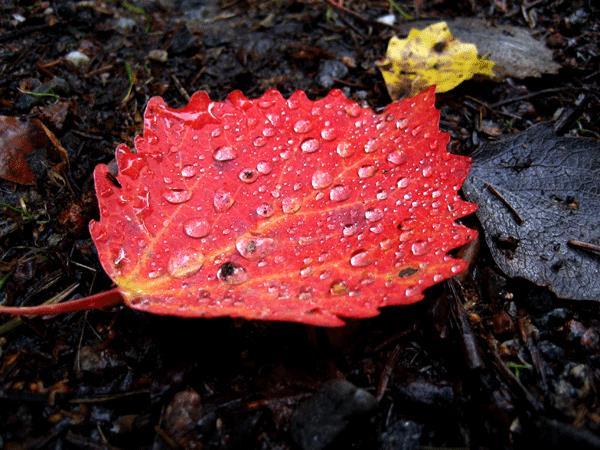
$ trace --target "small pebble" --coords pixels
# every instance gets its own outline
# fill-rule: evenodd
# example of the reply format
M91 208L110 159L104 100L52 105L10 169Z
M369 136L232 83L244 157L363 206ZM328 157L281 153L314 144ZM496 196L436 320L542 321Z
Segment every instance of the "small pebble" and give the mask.
M168 53L166 50L158 49L153 49L155 50L150 50L148 53L148 59L158 62L165 63L168 59Z
M78 51L70 51L65 57L65 59L76 67L82 67L86 66L90 63L90 59L87 55L82 52Z

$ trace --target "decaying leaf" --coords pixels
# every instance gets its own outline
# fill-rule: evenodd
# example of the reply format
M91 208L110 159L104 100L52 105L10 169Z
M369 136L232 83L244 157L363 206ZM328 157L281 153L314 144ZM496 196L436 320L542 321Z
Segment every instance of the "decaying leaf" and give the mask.
M0 116L0 178L19 184L30 185L35 183L35 176L30 164L30 159L32 159L36 150L43 150L49 145L48 138L41 127L41 123L37 119L29 120L23 120L17 117L5 116Z
M461 41L476 44L479 54L488 56L495 63L493 70L495 77L514 77L519 78L538 77L546 73L557 73L560 65L553 61L553 53L544 42L533 37L530 30L526 28L507 25L492 24L482 19L468 17L470 18L454 18L446 21L452 35ZM400 31L408 32L410 28L418 28L428 26L432 21L423 20L400 26Z
M430 86L435 85L438 92L445 92L451 90L465 80L469 79L478 74L492 76L493 61L478 56L478 49L474 44L462 42L454 38L445 22L440 22L428 26L421 30L413 28L404 40L393 36L389 42L385 60L378 64L383 76L391 98L396 99L406 95L412 95Z
M469 168L469 158L447 153L448 135L438 130L439 114L435 108L432 88L419 96L389 105L381 115L361 107L336 90L321 100L311 102L301 90L286 100L274 89L257 99L248 99L239 92L232 92L224 102L212 102L205 92L196 93L184 109L169 109L161 98L151 98L146 111L144 134L135 139L135 152L121 144L116 153L119 186L110 179L106 165L97 166L94 176L102 219L89 225L103 267L117 285L128 306L153 313L190 317L231 316L258 319L291 321L330 326L343 324L339 317L373 317L382 306L412 303L422 298L424 289L465 269L466 263L448 255L448 251L474 239L476 232L454 222L476 209L456 195Z
M600 255L592 249L600 247L600 142L591 139L564 137L557 137L549 125L540 124L500 142L483 145L475 155L472 170L463 188L466 196L479 205L478 216L484 228L487 243L496 262L507 275L521 277L550 288L560 297L576 299L600 300Z

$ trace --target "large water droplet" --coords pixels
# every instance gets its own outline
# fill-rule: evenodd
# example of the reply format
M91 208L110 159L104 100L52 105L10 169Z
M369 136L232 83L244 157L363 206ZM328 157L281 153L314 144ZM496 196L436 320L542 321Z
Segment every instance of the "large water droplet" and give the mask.
M336 151L341 157L345 158L349 157L354 153L354 149L352 145L349 143L345 141L340 141L336 147Z
M177 278L181 278L190 276L197 272L202 268L205 258L203 254L197 251L190 249L182 250L176 253L169 259L167 269L170 275Z
M397 183L397 187L402 189L407 187L409 183L409 179L405 177L398 179Z
M358 170L358 174L360 178L367 178L371 177L375 175L377 171L377 167L372 165L364 165L366 166L361 166Z
M227 284L236 285L240 284L244 282L248 279L248 275L245 269L241 266L232 262L226 262L220 266L217 272L217 277L222 281Z
M187 165L183 167L181 171L181 176L185 178L189 178L193 177L196 173L196 168L192 165Z
M350 264L354 267L364 267L369 265L373 263L373 259L371 255L368 251L364 250L359 250L352 255L350 259Z
M392 152L387 155L387 161L391 163L391 164L398 165L403 164L407 159L405 152L401 150L397 150Z
M211 227L209 223L205 220L200 218L194 218L186 221L183 225L185 234L190 237L195 238L201 238L206 236L210 233Z
M256 208L256 212L259 216L267 218L268 217L272 216L274 212L274 210L273 206L267 203L262 203Z
M178 204L183 203L189 200L192 196L192 192L187 190L181 189L171 190L164 192L162 197L170 203L174 204Z
M312 128L312 126L311 122L307 120L301 119L302 120L298 120L294 125L293 128L296 133L305 133L309 132Z
M431 166L427 166L422 169L422 173L423 177L429 177L433 174L433 170Z
M346 106L345 109L346 113L351 117L357 117L360 115L361 109L360 105L353 103L353 104Z
M330 294L336 296L338 296L347 295L349 290L346 282L342 280L338 280L333 282L330 286Z
M263 136L268 137L272 137L275 133L276 130L274 128L270 127L265 127L262 132Z
M308 138L301 143L301 150L306 153L311 153L315 152L320 148L320 144L317 138Z
M313 174L311 182L313 189L322 189L328 187L333 181L333 176L328 172L321 170L317 170Z
M354 235L358 230L358 225L357 223L353 223L351 224L345 224L343 228L343 234L346 238L347 237Z
M234 148L230 146L223 146L216 149L213 153L213 158L217 161L223 162L235 159L238 156Z
M373 222L379 221L383 218L384 214L382 210L378 208L370 208L372 209L367 209L365 212L365 216L366 220Z
M301 200L295 197L286 197L282 199L282 211L286 214L293 214L297 212L301 207Z
M334 129L332 128L326 128L322 130L320 134L323 139L327 141L331 141L335 139L336 138L336 134Z
M231 208L235 201L231 193L223 190L219 190L215 192L213 199L213 203L214 207L217 212L224 212Z
M256 168L259 173L263 175L265 175L269 174L272 170L271 164L269 162L265 161L260 161L259 163L258 161Z
M428 243L425 241L416 241L412 244L411 249L411 251L414 255L419 256L426 254L428 251Z
M377 149L376 142L378 142L374 139L370 139L364 146L364 151L367 153L371 153L376 151Z
M258 177L258 173L252 169L247 168L242 170L239 174L239 178L242 182L250 184L256 181Z
M329 196L331 201L337 202L341 202L347 200L351 195L351 191L349 187L342 185L335 185L330 191Z
M258 237L241 237L236 242L236 248L242 257L249 259L258 259L266 257L273 252L275 244L274 240L270 238Z
M261 147L265 146L267 142L265 138L262 136L257 136L253 141L253 145L256 147Z

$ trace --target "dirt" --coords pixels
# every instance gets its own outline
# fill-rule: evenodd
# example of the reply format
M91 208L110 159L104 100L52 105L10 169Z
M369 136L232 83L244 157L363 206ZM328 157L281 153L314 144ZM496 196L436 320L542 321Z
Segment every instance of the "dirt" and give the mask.
M599 448L600 316L597 303L560 300L544 289L500 274L483 243L462 253L474 263L467 275L429 290L427 298L415 306L388 308L377 318L349 323L344 329L328 330L290 324L230 320L184 320L143 314L122 308L0 323L0 448L270 448L408 449L424 447L483 448ZM9 305L34 305L56 296L74 298L111 288L111 281L103 274L86 226L98 214L91 174L96 163L111 163L117 143L129 143L141 131L143 107L151 96L160 95L172 106L184 105L192 92L206 89L214 99L223 99L233 88L255 97L273 86L287 95L300 88L316 99L335 86L357 101L379 108L390 102L376 64L395 28L376 22L395 2L265 2L177 0L105 2L6 1L0 7L0 115L40 120L57 141L47 153L36 153L28 160L36 181L28 186L0 179L0 302ZM415 18L484 17L501 24L527 27L548 44L561 68L558 74L526 79L472 80L438 98L443 128L452 134L451 151L468 154L482 142L553 120L562 134L599 138L598 107L598 64L599 10L589 2L533 2L522 7L512 2L416 2L400 6ZM355 385L341 389L329 380L342 378ZM320 418L324 427L315 431L311 416ZM343 415L327 401L343 404ZM466 224L479 227L471 217Z

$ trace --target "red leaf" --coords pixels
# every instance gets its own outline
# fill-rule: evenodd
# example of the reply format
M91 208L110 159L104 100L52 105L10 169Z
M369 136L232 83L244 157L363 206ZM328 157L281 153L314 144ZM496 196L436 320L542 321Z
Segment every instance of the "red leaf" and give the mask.
M157 314L191 317L231 316L257 319L291 321L330 326L343 324L340 317L357 318L377 315L379 307L417 302L426 288L463 270L467 263L448 256L447 252L475 238L475 231L455 223L456 219L473 212L476 206L460 200L457 193L469 169L469 159L447 153L448 135L438 130L439 117L432 88L415 97L389 105L381 115L361 107L336 90L321 100L311 101L300 90L286 100L274 89L253 101L234 91L224 102L212 102L205 92L196 93L184 109L169 109L161 98L151 98L146 110L144 135L135 139L136 152L121 144L116 150L120 188L110 181L107 166L98 166L94 173L102 220L89 224L103 267L118 286L128 306Z

